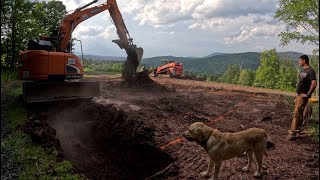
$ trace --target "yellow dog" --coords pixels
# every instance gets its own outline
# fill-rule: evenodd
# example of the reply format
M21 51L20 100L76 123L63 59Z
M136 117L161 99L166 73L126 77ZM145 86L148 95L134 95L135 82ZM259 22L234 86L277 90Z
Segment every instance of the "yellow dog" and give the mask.
M248 164L242 170L247 171L250 169L253 158L251 157L254 152L258 165L258 169L254 174L255 178L261 176L262 172L262 159L263 155L267 155L267 134L265 130L258 128L252 128L242 131L234 133L222 133L218 130L210 127L200 122L196 122L191 124L189 128L183 135L188 141L194 141L203 147L209 155L210 159L207 171L200 173L201 176L205 177L209 177L213 170L213 166L215 165L214 173L211 180L217 180L220 168L222 161L233 158L246 153L248 157Z

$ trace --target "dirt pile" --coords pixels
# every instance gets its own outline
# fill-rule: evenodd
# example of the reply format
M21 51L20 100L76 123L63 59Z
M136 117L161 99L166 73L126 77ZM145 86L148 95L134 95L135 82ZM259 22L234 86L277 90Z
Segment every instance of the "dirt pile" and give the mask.
M140 84L150 83L153 82L149 75L148 71L147 70L143 70L145 71L137 72L135 76L135 81Z
M40 120L44 118L43 117L35 115L31 115L31 117L29 117L29 121L24 125L19 127L21 128L24 133L29 134L31 137L32 141L38 144L40 144L43 148L48 149L55 148L60 151L60 145L59 141L55 138L56 134L56 130L49 126L49 125L46 121Z
M151 86L155 83L154 82L150 77L148 73L149 72L145 70L145 71L138 72L134 74L133 75L132 79L128 80L129 79L124 79L124 83L129 86L131 87L133 86L142 87L146 87Z
M150 176L164 168L172 162L171 156L163 152L158 148L153 146L153 141L154 131L153 127L148 126L138 117L134 119L128 118L124 111L119 110L111 105L102 105L89 100L65 102L50 108L52 109L46 116L49 123L56 131L56 136L59 140L65 159L69 160L79 172L92 179L144 179ZM30 126L37 126L37 124L30 124Z

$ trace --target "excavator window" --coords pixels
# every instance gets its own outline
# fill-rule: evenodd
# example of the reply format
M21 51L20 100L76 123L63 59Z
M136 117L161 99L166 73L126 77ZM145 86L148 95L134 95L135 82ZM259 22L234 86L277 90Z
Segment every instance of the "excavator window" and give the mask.
M28 45L28 50L41 50L52 51L53 49L53 47L51 43L49 42L51 41L37 40L39 41L33 40L29 40Z

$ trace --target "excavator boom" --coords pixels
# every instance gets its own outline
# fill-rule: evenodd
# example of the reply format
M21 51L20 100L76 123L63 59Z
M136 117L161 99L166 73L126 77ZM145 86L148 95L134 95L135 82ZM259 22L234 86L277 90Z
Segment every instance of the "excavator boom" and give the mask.
M124 65L122 76L125 81L129 81L129 82L133 80L133 77L139 65L143 55L143 49L141 48L137 48L137 46L133 44L132 39L130 36L128 31L122 18L122 16L117 5L116 0L108 0L108 3L112 5L112 8L109 9L110 14L116 27L118 36L119 36L119 40L113 40L121 49L125 48L127 55L127 59Z

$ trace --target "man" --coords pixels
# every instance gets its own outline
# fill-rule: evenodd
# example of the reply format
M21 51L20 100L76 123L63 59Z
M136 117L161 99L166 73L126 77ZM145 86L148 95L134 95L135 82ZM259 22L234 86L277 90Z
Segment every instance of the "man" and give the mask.
M295 103L294 116L291 124L291 128L289 131L289 135L288 139L290 140L294 140L296 136L297 131L299 130L303 122L303 112L305 107L308 102L308 101L316 87L317 86L316 75L315 71L309 66L309 59L307 55L301 55L299 59L299 64L303 69L299 74L299 78L296 89Z
M149 68L148 74L149 72L149 74L153 73L154 69L151 65Z

